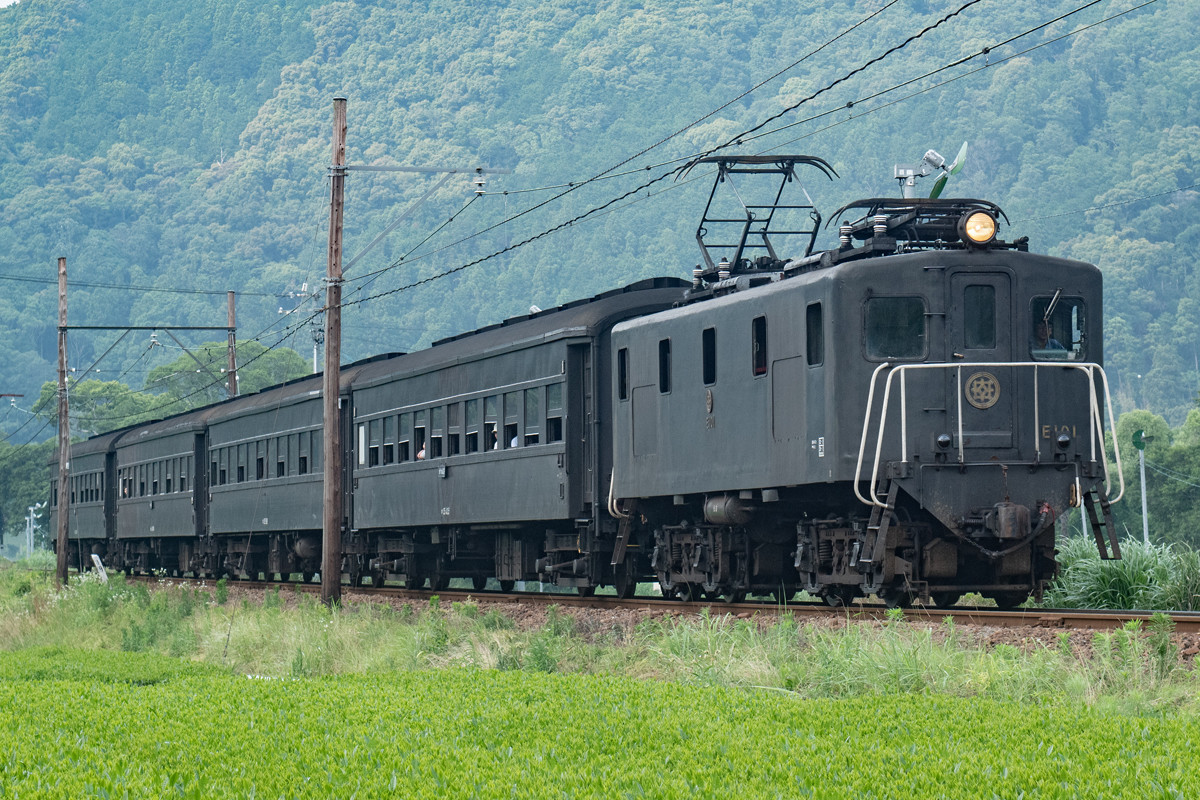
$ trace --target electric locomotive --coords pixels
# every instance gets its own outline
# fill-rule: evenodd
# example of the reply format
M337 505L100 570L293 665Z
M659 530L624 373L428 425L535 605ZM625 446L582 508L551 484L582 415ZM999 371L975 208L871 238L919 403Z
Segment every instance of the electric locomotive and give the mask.
M995 235L1004 212L992 203L968 199L868 199L841 209L837 249L810 252L821 218L811 206L781 206L779 196L801 166L833 175L828 163L809 157L705 158L719 173L698 236L706 257L684 302L674 309L624 322L614 329L614 512L665 592L688 598L770 593L785 599L801 588L837 605L871 593L896 606L921 598L949 605L971 590L1009 607L1040 594L1056 573L1055 538L1057 523L1071 507L1084 506L1103 557L1120 557L1107 507L1121 492L1120 475L1110 475L1104 447L1104 422L1113 425L1102 359L1101 274L1093 265L1029 253L1026 238L1006 242ZM774 200L732 213L713 211L717 187L764 176L780 179ZM779 258L775 238L805 236L810 247L798 259ZM776 224L783 209L809 211L809 226Z

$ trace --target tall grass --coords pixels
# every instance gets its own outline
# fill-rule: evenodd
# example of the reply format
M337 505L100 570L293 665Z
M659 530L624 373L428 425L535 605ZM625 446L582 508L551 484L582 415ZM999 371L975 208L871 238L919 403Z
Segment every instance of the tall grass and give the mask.
M777 620L741 619L707 613L689 618L666 616L634 624L600 622L593 616L551 608L542 626L524 631L503 615L470 602L443 604L438 599L395 607L382 603L354 603L329 610L311 595L290 590L267 592L252 602L235 595L220 603L216 586L196 589L163 583L151 588L115 577L106 585L87 575L57 593L43 574L0 568L0 649L59 647L166 654L244 674L294 677L436 669L444 667L619 675L692 684L787 692L814 698L917 694L981 697L1038 704L1068 700L1144 713L1180 705L1197 710L1197 673L1182 663L1166 617L1158 617L1149 632L1134 628L1094 636L1061 632L1059 641L990 645L950 619L943 625L912 625L897 615L884 622L803 623L788 615Z
M1085 537L1071 537L1059 545L1060 575L1045 594L1044 605L1050 607L1071 608L1159 610L1200 610L1200 554L1188 548L1169 545L1149 545L1132 539L1121 543L1122 559L1107 561L1101 560L1093 540Z

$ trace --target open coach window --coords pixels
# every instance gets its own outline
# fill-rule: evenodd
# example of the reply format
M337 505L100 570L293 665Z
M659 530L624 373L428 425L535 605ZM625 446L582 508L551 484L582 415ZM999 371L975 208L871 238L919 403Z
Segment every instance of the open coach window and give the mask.
M867 357L875 360L898 359L918 359L924 357L926 350L926 312L924 299L917 296L880 296L867 299L865 306L865 344Z
M1029 336L1029 354L1032 359L1038 361L1085 361L1087 357L1086 334L1087 324L1085 301L1077 297L1069 297L1058 294L1054 296L1034 297L1031 303L1031 320Z

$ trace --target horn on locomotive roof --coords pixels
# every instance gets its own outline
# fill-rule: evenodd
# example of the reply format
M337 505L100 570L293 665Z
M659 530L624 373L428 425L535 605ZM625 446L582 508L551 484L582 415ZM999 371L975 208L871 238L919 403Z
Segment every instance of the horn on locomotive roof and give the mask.
M774 244L782 238L792 236L807 237L803 255L810 254L820 227L821 217L808 193L796 178L795 169L797 165L814 167L831 180L838 175L833 167L821 158L803 155L761 155L757 156L712 156L696 159L680 171L680 178L699 164L716 164L717 173L696 234L707 269L701 271L705 280L719 280L719 262L726 261L735 273L750 268L749 252L759 251L760 255L753 260L757 268L776 267L795 253L780 255ZM734 183L743 176L775 176L779 186L762 201L742 192ZM799 204L780 203L785 186L794 180L799 185L806 202ZM724 184L731 190L720 195L720 205L731 210L719 212L714 206L714 199L718 199L718 188ZM792 225L793 219L806 214L808 220Z
M937 199L944 189L950 175L958 174L964 164L967 151L967 142L964 142L953 162L947 166L944 158L935 150L927 150L920 163L912 166L896 165L894 169L894 176L901 184L902 197L906 199L916 198L916 179L928 176L939 169L941 173L937 179L929 196L930 199Z

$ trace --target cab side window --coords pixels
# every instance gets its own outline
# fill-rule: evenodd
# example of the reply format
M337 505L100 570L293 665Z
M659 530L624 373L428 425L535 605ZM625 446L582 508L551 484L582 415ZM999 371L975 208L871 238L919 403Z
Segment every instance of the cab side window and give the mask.
M918 296L878 296L869 298L865 304L865 344L866 356L873 360L904 359L919 359L925 356L927 348L926 319L926 309L924 299Z
M1083 298L1059 296L1034 297L1031 303L1029 346L1030 357L1036 361L1087 361L1087 310Z

